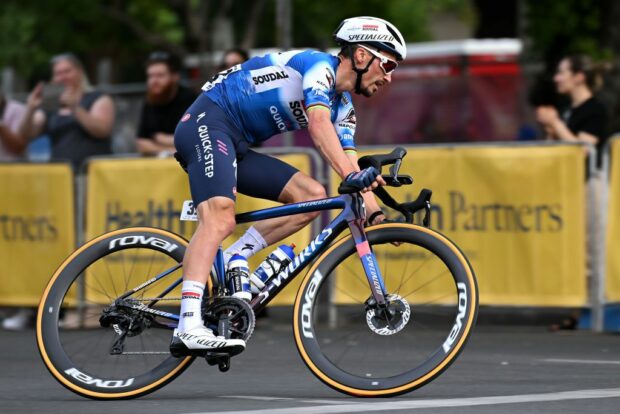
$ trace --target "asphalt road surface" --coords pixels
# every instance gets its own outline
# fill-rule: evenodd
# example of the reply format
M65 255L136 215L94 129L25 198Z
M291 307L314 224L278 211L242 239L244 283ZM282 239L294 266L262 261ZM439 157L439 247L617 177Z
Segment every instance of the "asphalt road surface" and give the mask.
M104 413L108 414L129 413L249 413L331 413L386 412L426 414L533 413L620 413L620 335L573 332L550 333L544 326L506 326L481 323L461 356L451 368L429 385L400 397L385 399L357 399L340 394L319 382L303 364L295 348L290 323L261 319L247 351L233 359L231 371L223 373L199 360L171 384L143 398L127 401L91 401L73 394L58 384L45 369L37 352L33 330L18 332L0 332L0 413Z

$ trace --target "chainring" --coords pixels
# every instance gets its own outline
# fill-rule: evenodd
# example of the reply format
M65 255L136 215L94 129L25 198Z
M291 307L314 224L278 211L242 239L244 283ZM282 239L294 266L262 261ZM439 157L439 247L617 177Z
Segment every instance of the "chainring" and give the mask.
M411 309L407 300L398 295L392 294L386 297L388 305L386 310L381 310L375 307L371 308L366 311L366 320L369 327L374 333L385 336L392 335L398 333L406 326L410 319L411 313Z
M211 328L216 335L223 336L227 338L242 339L246 341L251 337L255 327L255 315L253 310L248 303L240 299L226 296L227 297L215 297L207 299L203 304L202 313L204 322L207 327ZM226 332L220 332L222 326L226 327Z

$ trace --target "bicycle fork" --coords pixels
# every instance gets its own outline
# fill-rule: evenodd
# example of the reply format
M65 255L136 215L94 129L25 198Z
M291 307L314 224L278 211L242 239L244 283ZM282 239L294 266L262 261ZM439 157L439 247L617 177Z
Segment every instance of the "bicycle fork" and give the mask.
M359 256L373 296L369 300L374 298L374 304L380 308L385 307L387 293L382 275L374 253L370 247L364 228L365 208L361 196L358 196L359 204L356 209L355 219L347 221L355 243L356 249ZM367 302L367 306L372 305Z

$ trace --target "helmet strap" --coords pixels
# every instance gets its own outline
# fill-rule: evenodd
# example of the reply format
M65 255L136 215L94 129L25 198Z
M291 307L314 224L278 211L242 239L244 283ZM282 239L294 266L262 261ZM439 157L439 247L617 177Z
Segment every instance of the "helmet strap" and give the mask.
M354 60L354 54L353 45L349 45L350 51L350 57L353 71L357 72L356 73L355 94L362 94L361 86L362 76L368 71L370 66L376 58L373 54L371 59L368 63L365 68L362 69L357 67Z

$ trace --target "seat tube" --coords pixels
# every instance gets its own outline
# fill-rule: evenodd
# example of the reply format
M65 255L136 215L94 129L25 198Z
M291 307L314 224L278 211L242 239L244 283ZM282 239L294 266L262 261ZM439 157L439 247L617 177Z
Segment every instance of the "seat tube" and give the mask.
M372 294L378 305L383 305L386 303L385 299L386 291L383 279L375 255L370 246L364 230L363 219L359 218L349 222L349 226L355 243L356 249L367 277Z
M216 254L214 265L216 273L220 286L226 286L225 273L225 267L226 265L224 261L223 250L221 245Z

